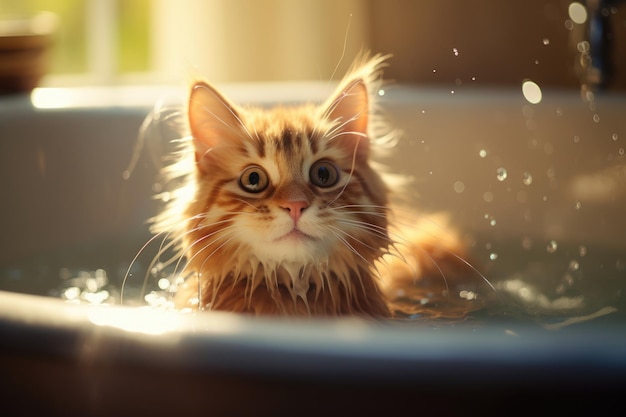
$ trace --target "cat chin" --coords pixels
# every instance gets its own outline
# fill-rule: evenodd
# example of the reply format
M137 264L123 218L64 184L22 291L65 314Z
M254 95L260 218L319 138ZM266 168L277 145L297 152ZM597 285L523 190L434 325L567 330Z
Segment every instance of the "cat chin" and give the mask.
M277 239L270 243L261 244L253 250L256 256L262 263L288 264L297 264L303 266L315 263L319 263L321 259L328 259L328 254L324 242L306 235L301 232L291 232Z

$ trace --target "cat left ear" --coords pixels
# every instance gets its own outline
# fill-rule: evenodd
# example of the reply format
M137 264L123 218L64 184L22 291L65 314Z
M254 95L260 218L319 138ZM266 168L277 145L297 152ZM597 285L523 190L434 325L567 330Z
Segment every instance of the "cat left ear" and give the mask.
M198 82L192 86L188 106L188 114L190 127L196 153L196 160L201 168L203 167L203 159L210 151L213 148L223 141L230 140L239 136L239 129L241 126L241 120L233 105L228 102L222 95L217 92L214 88L203 82Z
M326 117L329 121L338 123L338 130L334 135L333 141L337 141L337 146L341 147L351 154L355 153L358 159L367 159L369 152L368 121L369 115L369 100L368 91L365 82L360 78L349 83L346 87L342 89L335 99L331 101L326 111Z

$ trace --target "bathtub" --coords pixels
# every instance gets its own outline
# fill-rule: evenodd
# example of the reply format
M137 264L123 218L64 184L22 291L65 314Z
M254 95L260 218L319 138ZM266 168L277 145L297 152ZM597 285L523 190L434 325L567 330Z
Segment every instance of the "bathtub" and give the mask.
M150 237L146 220L157 212L161 202L153 198L158 186L157 173L172 134L165 125L150 143L137 147L138 130L154 103L183 103L181 92L174 88L38 89L31 95L0 98L0 171L5 184L0 221L0 396L6 409L60 415L116 415L204 413L217 415L338 414L387 414L398 411L499 414L511 409L531 413L553 406L565 412L593 409L602 401L620 399L626 379L626 214L626 96L598 94L591 103L572 91L543 91L541 102L532 105L519 90L457 88L452 90L396 86L379 92L387 118L403 135L384 162L395 171L413 179L407 198L425 214L445 210L472 243L472 257L483 275L498 289L500 302L462 320L422 319L373 323L352 318L294 320L244 317L226 313L183 314L129 304L119 305L121 285L132 259ZM236 101L266 105L323 97L329 86L314 84L226 85L223 90ZM92 301L70 292L76 279L91 288Z

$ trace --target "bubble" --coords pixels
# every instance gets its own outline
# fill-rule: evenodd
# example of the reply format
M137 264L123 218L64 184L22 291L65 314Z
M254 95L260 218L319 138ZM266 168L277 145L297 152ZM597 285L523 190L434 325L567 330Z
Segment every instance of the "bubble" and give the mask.
M598 123L600 120L600 118L598 114L594 114L592 118L595 123Z
M624 148L619 148L618 152L620 156L622 156L626 153L625 152Z
M537 84L529 80L525 80L522 85L522 92L524 97L529 103L534 104L538 104L542 99L542 93L541 89Z
M617 141L618 139L618 135L617 133L613 133L611 137L613 141Z
M481 158L485 158L487 155L487 151L485 149L481 149L480 151L479 149L479 155Z
M385 90L383 89L379 89L378 91L378 95L380 96L384 96L385 94Z
M582 257L586 256L587 252L587 247L584 245L580 245L579 248L579 255Z
M524 172L522 176L522 181L524 185L531 185L533 181L533 179L532 174L528 172Z
M547 245L546 249L548 253L555 253L558 247L558 245L556 241L554 240L550 240Z
M576 135L574 136L573 137L573 142L575 143L579 143L580 141L580 137Z
M533 243L531 238L529 237L524 237L522 240L521 244L523 249L528 250L530 250L532 247Z
M465 189L465 185L464 183L460 181L456 181L453 185L454 191L458 193L463 193Z
M579 201L578 200L575 204L575 208L576 210L580 210L582 206L582 203Z
M496 176L497 180L501 182L505 180L508 176L507 170L505 168L501 167L496 170Z
M459 52L457 48L453 48L453 54L456 56L460 55L459 54Z
M568 269L573 272L579 270L580 266L579 262L576 260L571 260L569 264Z
M493 252L489 254L489 258L490 260L494 261L498 258L498 254L494 252Z
M543 42L544 45L549 45L550 43L550 42L549 38L543 38L542 42Z
M493 201L494 200L494 196L492 192L491 192L488 191L483 194L483 200L488 203Z
M489 222L490 226L492 226L492 227L496 225L496 223L497 223L495 218L491 218Z

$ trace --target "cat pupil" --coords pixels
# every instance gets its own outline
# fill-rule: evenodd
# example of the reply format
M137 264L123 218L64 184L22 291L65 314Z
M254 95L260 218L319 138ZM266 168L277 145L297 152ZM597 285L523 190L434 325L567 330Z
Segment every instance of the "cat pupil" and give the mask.
M256 172L252 172L249 176L248 181L249 185L253 187L257 187L259 185L260 181L260 177L258 173Z
M327 184L330 178L330 172L328 168L323 166L318 168L318 178L320 183Z

